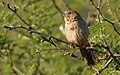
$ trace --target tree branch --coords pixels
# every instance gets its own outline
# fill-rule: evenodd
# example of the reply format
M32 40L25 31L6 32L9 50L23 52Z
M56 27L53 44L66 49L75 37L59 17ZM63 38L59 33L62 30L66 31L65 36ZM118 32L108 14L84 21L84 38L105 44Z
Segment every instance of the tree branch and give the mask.
M63 14L62 10L58 7L55 1L56 0L51 0L56 9L61 13L61 16Z
M99 74L107 68L111 63L113 59L111 57L106 64L98 71L93 75L98 75Z
M33 75L37 75L38 70L39 72L40 60L40 52L38 48L36 52L37 58L37 62L35 70L33 74Z
M99 6L98 8L93 1L94 0L90 0L92 5L98 10L99 14L102 18L102 21L105 21L111 24L115 32L119 35L120 35L120 32L116 29L115 24L116 23L111 22L111 21L104 17Z
M16 7L12 8L9 6L10 5L4 2L3 3L6 7L7 5L7 8L11 10L23 23L29 27L31 26L25 21L24 20L24 19L19 16L17 12Z
M120 67L120 63L113 54L110 50L110 48L109 48L105 39L103 35L102 27L100 31L101 31L102 38L105 45L105 49L110 53L110 55L119 67Z
M71 9L68 5L65 0L61 0L63 4L63 5L67 11L68 10Z
M34 33L41 37L42 41L42 42L46 41L50 43L56 47L58 48L58 46L52 41L54 40L48 39L45 37L48 36L48 37L56 40L57 41L63 42L63 43L71 45L67 42L65 41L64 41L49 35L47 35L37 31L28 24L24 19L19 16L19 14L17 14L16 9L13 9L9 6L10 5L4 2L2 3L9 9L22 21L28 28L21 26L23 25L11 27L5 25L4 27L3 25L4 28L12 30L13 29L21 28L27 30L31 32L29 33ZM56 1L52 0L56 7L59 9L55 3L55 2ZM59 47L59 49L60 49L60 48Z

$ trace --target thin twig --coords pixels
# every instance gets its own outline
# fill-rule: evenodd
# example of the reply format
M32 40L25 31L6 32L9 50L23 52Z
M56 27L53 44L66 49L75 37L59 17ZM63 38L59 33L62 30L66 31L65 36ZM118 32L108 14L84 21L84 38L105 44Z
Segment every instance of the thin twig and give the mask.
M2 75L2 57L0 55L0 75Z
M96 6L94 2L92 1L94 0L90 0L92 5L98 10L99 14L100 16L101 14L102 20L103 21L105 21L109 23L113 26L114 31L119 35L120 35L120 32L116 29L115 25L116 24L112 22L104 17L102 13L100 8Z
M103 71L109 66L113 59L111 57L108 62L98 71L93 75L98 75L99 74Z
M85 48L88 50L96 51L95 52L99 53L106 54L105 52L99 51L97 49L90 47Z
M98 6L97 7L99 8L100 12L103 4L103 2L105 0L98 0ZM99 10L98 12L97 10L97 14L99 21L99 23L101 23L100 14Z
M40 61L40 53L39 48L36 53L37 57L37 61L36 68L33 75L37 75L38 71L39 71Z
M5 28L11 30L21 28L25 30L30 31L30 33L34 33L41 37L42 41L42 42L46 41L50 43L56 47L58 48L54 42L50 39L47 39L46 37L47 35L40 32L35 31L37 30L32 30L21 25L17 26L9 26L5 25L1 28ZM60 39L56 38L52 36L49 36L49 38L52 38L56 40L57 41L70 45L71 44L67 42Z
M102 9L101 8L104 2L104 0L99 0L98 3L98 8Z
M77 56L72 52L67 52L63 55L69 55L69 56L80 60L84 60L82 59L78 56Z
M68 10L71 9L68 5L65 0L61 0L63 4L63 5L67 11Z
M44 34L41 33L34 30L31 30L31 29L22 26L22 25L19 25L19 26L6 26L5 24L2 28L5 28L10 30L17 29L21 28L36 34L39 36L43 39L43 41L46 41L52 44L53 45L58 49L54 49L55 50L63 51L67 49L61 49L59 46L55 44L55 42L52 39L54 39L63 43L67 44L71 46L70 43L67 42L54 37L53 36L49 36L49 39L47 39L44 35ZM74 58L80 59L79 57L71 53L68 54L70 56ZM48 50L51 50L51 49L48 49ZM51 39L51 38L53 38Z
M58 7L55 1L56 0L51 0L56 9L61 13L61 16L63 14L62 10Z
M46 39L44 36L42 36L43 39L48 42L49 42L54 45L57 49L54 49L54 50L60 50L60 51L63 51L67 49L61 49L61 48L59 48L59 46L56 45L51 38L58 40L61 42L65 43L69 45L70 43L61 40L57 38L55 38L53 36L49 36L49 39ZM28 28L26 28L20 25L19 26L6 26L4 25L3 27L7 29L13 30L12 29L22 28L29 31L31 31L32 33L36 33L36 34L41 35L42 33L41 33L34 31L33 30L31 31L31 29ZM87 47L87 49L92 50L98 53L107 54L105 52L99 51L95 49L90 47ZM105 48L106 49L106 47L104 45L100 45L100 44L95 44L93 46L96 47L97 46L101 48ZM68 53L68 55L70 55L71 57L74 57L74 58L80 58L76 56L74 54ZM93 44L93 43L92 43ZM50 50L50 49L49 49ZM53 50L53 49L52 50Z
M59 48L59 51L65 51L63 50L56 44L55 43L51 36L49 36L49 40L51 40L51 41L55 46L58 50Z
M109 54L105 54L104 57L98 59L103 60L107 60L111 58L111 55ZM115 58L116 57L120 57L120 54L113 54Z
M29 27L31 26L25 21L23 21L25 20L18 15L18 14L15 7L13 8L10 7L9 4L8 4L4 2L3 3L6 7L7 5L7 8L11 10L17 17L19 17L19 18L23 23Z
M62 40L52 36L50 37L60 42L70 45L70 43Z
M90 43L94 46L93 47L105 48L105 46L101 44Z
M110 55L116 63L119 67L120 65L120 63L113 54L110 50L110 48L109 48L105 39L103 35L102 26L100 30L101 32L102 38L105 45L105 49L110 53Z

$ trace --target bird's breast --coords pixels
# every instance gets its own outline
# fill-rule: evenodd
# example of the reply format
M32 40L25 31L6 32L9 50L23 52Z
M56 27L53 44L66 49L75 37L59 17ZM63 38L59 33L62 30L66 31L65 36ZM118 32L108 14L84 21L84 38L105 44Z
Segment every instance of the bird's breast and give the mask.
M81 40L82 39L78 36L79 34L78 33L78 29L77 25L76 25L73 23L66 23L65 26L65 31L66 39L71 43L79 44L80 46Z

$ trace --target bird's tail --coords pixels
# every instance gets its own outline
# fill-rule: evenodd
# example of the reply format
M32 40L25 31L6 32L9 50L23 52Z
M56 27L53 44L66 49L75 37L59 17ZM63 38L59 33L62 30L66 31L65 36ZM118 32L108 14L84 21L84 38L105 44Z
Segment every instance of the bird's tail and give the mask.
M92 50L85 50L87 49L83 47L79 47L80 49L81 54L86 65L90 66L91 68L93 64L94 65L99 62L99 59L98 58Z

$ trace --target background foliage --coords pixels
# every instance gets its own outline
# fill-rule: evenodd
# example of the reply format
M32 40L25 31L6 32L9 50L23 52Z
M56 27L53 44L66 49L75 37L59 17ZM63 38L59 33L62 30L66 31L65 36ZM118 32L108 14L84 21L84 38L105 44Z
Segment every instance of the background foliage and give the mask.
M59 42L56 43L62 48L66 48L71 50L65 50L65 52L60 52L54 49L56 48L50 44L46 42L41 43L39 38L34 34L30 35L28 31L20 29L14 30L8 30L0 28L0 57L2 61L2 75L13 75L13 72L14 73L11 66L11 62L13 67L14 68L18 75L31 75L35 73L36 66L38 61L40 61L39 69L37 73L39 75L89 75L87 74L91 75L96 71L94 70L87 70L87 68L81 60L75 59L69 56L65 56L64 53L73 51L73 49L71 49L66 45ZM50 35L52 35L63 40L65 40L65 38L59 30L59 26L64 24L63 18L61 16L50 0L4 0L0 1L0 26L6 25L10 25L14 26L19 25L24 25L13 12L12 12L2 4L2 1L7 2L9 2L11 6L15 6L17 9L17 11L24 20L37 30L43 33ZM110 24L106 22L99 23L97 18L96 18L92 26L89 27L91 34L89 38L89 41L94 43L103 44L102 39L101 41L100 27L102 27L104 32L105 39L107 40L108 45L114 54L115 53L120 52L120 36L115 32ZM105 0L105 2L102 8L102 12L104 16L110 20L115 22L116 29L117 28L120 32L120 0ZM89 0L66 0L69 6L73 9L80 13L83 19L86 20L89 7L91 6ZM119 75L120 71L115 69L116 65L114 62L106 69L99 75ZM101 62L95 66L94 67L99 70L106 62L106 60ZM56 0L57 3L60 8L64 11L65 9L62 4L61 0ZM106 51L103 49L98 49L101 51ZM104 55L97 54L102 57ZM35 52L40 52L40 55L39 53ZM97 2L97 0L94 1ZM48 49L50 48L51 50Z

